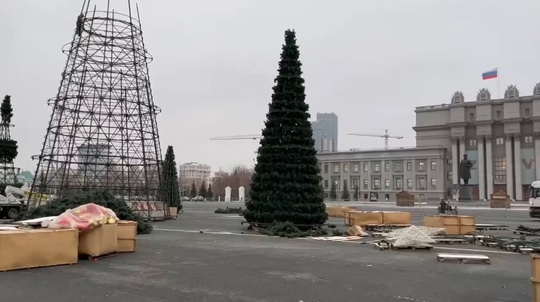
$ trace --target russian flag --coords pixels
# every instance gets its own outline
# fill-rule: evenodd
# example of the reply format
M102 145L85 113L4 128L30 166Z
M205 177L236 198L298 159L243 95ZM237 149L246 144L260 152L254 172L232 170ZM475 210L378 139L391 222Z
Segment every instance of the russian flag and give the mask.
M483 73L482 74L482 79L485 80L493 79L498 77L498 68L497 68L490 70Z

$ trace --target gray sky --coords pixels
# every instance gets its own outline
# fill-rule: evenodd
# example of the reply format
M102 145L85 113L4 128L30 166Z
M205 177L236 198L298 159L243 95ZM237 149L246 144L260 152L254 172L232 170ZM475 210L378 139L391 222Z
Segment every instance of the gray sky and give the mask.
M499 66L501 95L508 84L516 84L523 95L531 95L534 84L540 80L540 24L538 0L503 1L499 0L395 0L389 1L329 0L197 0L141 0L139 4L146 46L155 59L149 66L155 103L164 110L158 118L162 149L174 145L177 163L192 161L210 164L214 170L228 169L237 164L251 165L259 141L210 141L208 137L260 133L268 109L285 29L291 28L297 31L306 83L307 101L313 116L318 112L334 112L339 115L340 149L384 147L383 139L346 136L348 132L392 133L406 136L403 140L390 142L392 146L413 146L415 142L413 127L415 122L414 106L448 103L453 92L462 89L467 100L473 100L481 87L490 88L493 97L497 97L497 80L481 81L481 73ZM71 40L82 0L2 0L0 4L0 95L11 94L14 112L12 136L20 143L16 166L34 171L36 163L29 157L40 152L51 111L44 101L55 96L66 59L60 48ZM111 0L116 11L125 11L126 0ZM93 0L93 4L105 9L106 0Z

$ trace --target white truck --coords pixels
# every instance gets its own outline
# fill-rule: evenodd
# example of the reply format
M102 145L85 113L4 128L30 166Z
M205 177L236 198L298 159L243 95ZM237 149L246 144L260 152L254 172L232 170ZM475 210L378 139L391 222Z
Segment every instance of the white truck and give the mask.
M539 218L540 218L540 181L534 181L531 185L530 190L529 209L529 213L530 217Z
M6 186L5 191L5 196L0 194L0 218L15 219L22 210L28 205L28 201L30 196L30 188L19 188L12 186ZM46 194L34 193L32 195L33 198L41 197L41 201L47 202L49 198Z

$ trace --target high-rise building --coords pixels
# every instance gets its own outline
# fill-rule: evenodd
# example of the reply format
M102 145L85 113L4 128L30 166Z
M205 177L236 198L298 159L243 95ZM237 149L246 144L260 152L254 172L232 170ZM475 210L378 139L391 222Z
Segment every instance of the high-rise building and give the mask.
M338 116L333 113L317 113L317 117L315 121L312 122L313 136L314 141L315 139L315 149L319 152L336 152L338 149Z
M207 185L211 179L211 166L205 164L201 164L196 162L188 162L190 163L185 163L179 166L179 175L181 187L190 187L194 182L198 190L203 180Z

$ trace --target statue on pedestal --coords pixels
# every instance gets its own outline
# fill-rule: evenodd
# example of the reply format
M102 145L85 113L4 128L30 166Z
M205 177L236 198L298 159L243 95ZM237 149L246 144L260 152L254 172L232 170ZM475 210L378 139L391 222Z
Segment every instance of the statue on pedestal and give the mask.
M467 154L464 154L463 157L462 161L460 163L460 177L463 181L464 185L468 185L468 182L471 177L471 173L470 171L473 165L471 161L468 158Z

